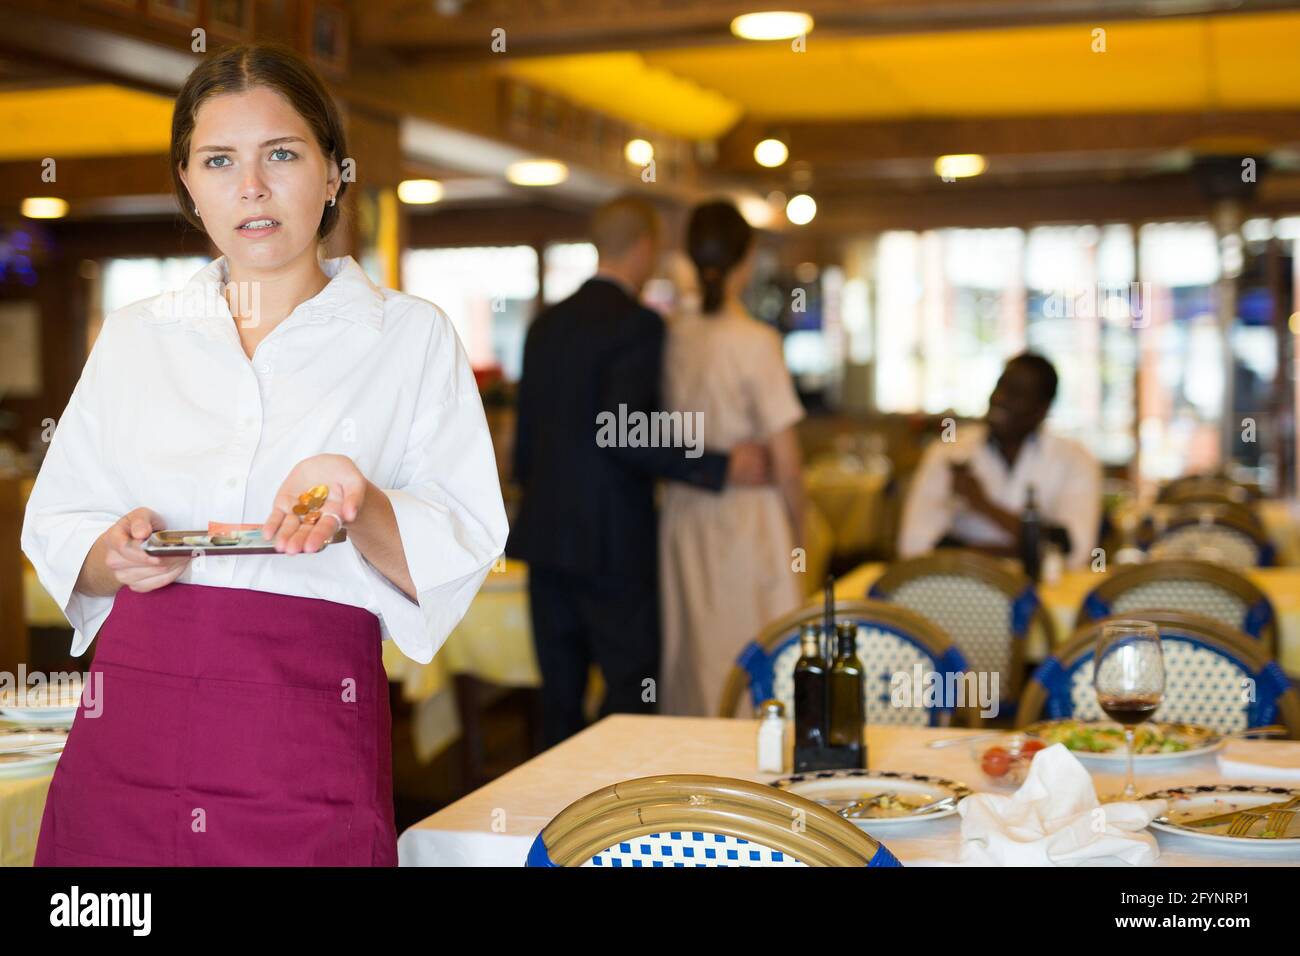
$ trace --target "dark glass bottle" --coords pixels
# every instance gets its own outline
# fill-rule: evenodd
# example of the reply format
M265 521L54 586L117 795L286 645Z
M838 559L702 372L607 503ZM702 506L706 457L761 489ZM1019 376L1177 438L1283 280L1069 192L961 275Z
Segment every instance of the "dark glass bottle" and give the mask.
M804 626L801 632L801 655L795 666L793 681L794 725L794 771L797 773L824 768L828 715L827 692L827 663L821 652L819 627L810 624Z
M1040 581L1041 561L1041 519L1036 505L1033 487L1027 489L1026 503L1020 518L1020 535L1019 546L1021 561L1025 574L1034 582Z
M852 621L843 621L837 625L837 649L829 671L828 689L829 705L828 742L838 767L865 768L864 727L864 680L863 669L856 651L857 623Z

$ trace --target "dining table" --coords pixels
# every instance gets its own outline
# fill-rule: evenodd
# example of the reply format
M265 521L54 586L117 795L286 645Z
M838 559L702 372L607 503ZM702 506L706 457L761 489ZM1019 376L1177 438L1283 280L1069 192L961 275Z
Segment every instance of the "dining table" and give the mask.
M404 866L523 866L532 841L561 810L591 792L622 781L663 774L704 774L768 783L780 775L757 770L757 720L630 715L611 715L405 830L399 837L399 863ZM968 740L940 748L929 746L937 741L980 734L978 730L932 727L872 725L866 728L869 768L931 775L966 784L974 791L988 790ZM904 865L955 862L961 843L961 815L955 815L880 828L874 833ZM1300 865L1300 855L1278 855L1276 846L1265 856L1246 848L1225 847L1197 838L1159 831L1157 866ZM1138 768L1137 787L1143 793L1179 786L1241 782L1279 785L1278 779L1226 776L1213 753L1160 762L1157 769ZM1300 742L1229 740L1220 752L1226 760L1266 754L1271 763L1300 769ZM1124 775L1088 769L1099 794L1119 791Z
M0 777L0 867L28 867L32 865L42 818L53 773L43 773L38 775L15 777Z

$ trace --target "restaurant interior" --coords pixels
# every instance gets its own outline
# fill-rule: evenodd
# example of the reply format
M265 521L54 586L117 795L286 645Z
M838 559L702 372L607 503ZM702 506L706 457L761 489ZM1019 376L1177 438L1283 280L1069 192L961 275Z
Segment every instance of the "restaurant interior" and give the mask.
M1091 852L1129 862L1300 863L1299 801L1300 721L1300 484L1296 449L1300 186L1300 2L1205 0L980 3L976 0L805 0L776 18L751 1L437 0L0 0L0 673L86 671L96 650L72 657L72 628L19 545L28 499L54 430L107 315L139 299L178 288L220 253L178 213L168 166L173 99L198 62L232 44L268 41L292 46L322 75L340 107L355 168L326 256L352 256L376 284L435 302L449 317L474 369L511 525L524 501L514 450L526 337L536 316L577 292L598 270L590 218L605 202L629 195L651 203L661 221L662 255L640 298L667 323L698 298L685 232L698 204L726 200L754 231L754 266L743 304L775 336L804 415L796 425L805 508L794 568L803 604L748 635L711 711L673 716L602 715L603 674L593 663L582 703L590 728L557 745L546 739L526 561L502 555L436 657L420 664L386 641L396 826L403 865L642 865L668 831L715 833L683 807L708 792L749 827L717 828L719 845L761 847L765 864L881 865L881 845L906 865L950 852L971 863L1029 864L1033 854L979 857L971 827L999 822L954 808L1042 772L1068 793L1083 765L1101 794L1125 781L1126 742L1141 794L1176 802L1182 786L1252 784L1255 832L1180 835L1176 818L1113 833ZM1064 506L1096 518L1094 548L1054 548L1023 501L1011 508L1021 532L1007 554L903 545L927 455L985 420L1010 359L1028 351L1056 370L1045 429L1088 454L1099 472L1092 498ZM799 633L827 625L812 647L835 655L834 624L853 620L867 681L924 666L994 675L997 717L971 706L890 709L889 682L856 702L868 726L861 762L761 764L768 724L797 733ZM1118 615L1148 623L1164 650L1160 754L1118 731L1114 751L1086 741L1105 669L1092 667ZM0 866L31 866L53 763L36 772L0 771ZM805 787L800 770L897 771L891 792ZM771 823L802 796L815 804L806 833ZM615 818L637 803L658 829L617 830Z

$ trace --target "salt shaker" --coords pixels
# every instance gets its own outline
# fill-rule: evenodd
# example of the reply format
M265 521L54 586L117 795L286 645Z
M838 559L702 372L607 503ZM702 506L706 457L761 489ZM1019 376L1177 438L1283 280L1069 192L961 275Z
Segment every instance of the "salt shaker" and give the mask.
M786 724L783 705L779 700L769 699L760 706L761 718L758 729L757 746L758 770L762 772L783 773L785 768L785 746Z

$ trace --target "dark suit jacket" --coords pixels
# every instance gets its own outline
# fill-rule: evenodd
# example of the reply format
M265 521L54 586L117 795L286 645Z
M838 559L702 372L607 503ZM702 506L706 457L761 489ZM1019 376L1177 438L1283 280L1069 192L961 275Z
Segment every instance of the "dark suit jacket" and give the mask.
M681 447L602 447L597 443L598 414L606 410L618 417L620 404L647 414L658 410L665 327L662 318L633 299L616 283L596 277L586 282L573 296L541 312L528 331L519 392L514 474L523 491L522 505L510 533L505 553L535 566L608 581L645 581L654 575L658 561L654 487L656 478L682 481L717 490L724 485L728 456L709 452L691 459Z

